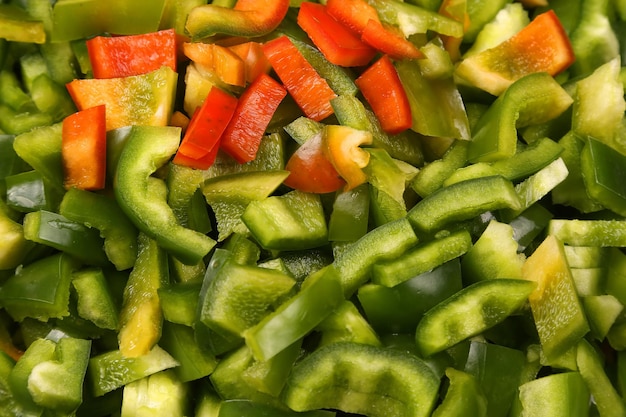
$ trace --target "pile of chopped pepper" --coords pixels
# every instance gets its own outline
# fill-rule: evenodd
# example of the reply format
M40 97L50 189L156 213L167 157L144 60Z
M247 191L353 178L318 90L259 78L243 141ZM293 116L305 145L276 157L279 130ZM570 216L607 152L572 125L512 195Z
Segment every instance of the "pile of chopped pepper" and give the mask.
M480 417L626 417L626 83L625 79L626 0L200 0L0 0L0 417L28 416L211 417L257 416Z

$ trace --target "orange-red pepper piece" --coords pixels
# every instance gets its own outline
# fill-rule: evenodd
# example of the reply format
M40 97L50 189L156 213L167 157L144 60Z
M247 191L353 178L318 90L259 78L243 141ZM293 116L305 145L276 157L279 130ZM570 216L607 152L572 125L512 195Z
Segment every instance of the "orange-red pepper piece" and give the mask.
M212 72L226 84L243 87L246 83L245 64L241 58L229 48L214 44L195 42L184 42L183 47L184 54L196 63L204 66Z
M284 184L290 187L304 192L317 193L327 193L334 192L342 188L345 184L345 182L338 173L324 151L322 141L322 135L318 134L310 138L294 152L286 164L285 169L290 172L289 176L285 179Z
M158 69L162 66L169 66L173 71L177 71L177 36L173 28L145 34L109 37L98 36L86 41L87 48L92 68L94 78L113 78L144 74Z
M61 149L64 173L64 185L66 189L74 187L85 190L97 190L105 188L106 168L106 135L105 106L101 105L77 112L65 118L62 125L62 145Z
M320 76L310 63L303 56L287 36L282 36L264 44L263 49L266 56L273 68L287 90L294 99L305 115L313 120L320 121L334 113L330 101L337 96L324 78Z
M396 134L408 129L412 126L412 116L409 101L397 72L389 56L384 55L363 72L355 81L361 92L379 120L384 131L391 134Z
M220 148L240 163L252 161L255 157L266 129L279 104L287 94L284 87L267 74L261 74L253 83L249 85L240 97L235 112L222 137L220 144Z
M308 2L303 2L300 7L297 19L298 24L307 34L312 41L330 62L340 66L348 67L361 66L365 65L371 61L376 54L376 50L361 40L359 35L338 21L328 13L325 5Z
M173 160L174 163L198 169L207 169L214 163L222 134L233 116L238 102L237 98L215 86L211 90L201 106L194 114Z

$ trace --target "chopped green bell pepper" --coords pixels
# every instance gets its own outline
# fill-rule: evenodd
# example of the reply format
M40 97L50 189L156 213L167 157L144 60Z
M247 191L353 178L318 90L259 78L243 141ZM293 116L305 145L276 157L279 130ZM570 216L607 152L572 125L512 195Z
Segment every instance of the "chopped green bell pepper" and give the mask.
M415 332L416 342L421 353L426 356L445 350L470 337L479 334L501 322L509 316L519 311L527 300L529 295L536 288L536 283L530 281L518 279L494 279L492 280L480 281L461 290L428 311L419 323Z
M556 82L554 78L546 73L533 73L518 80L505 90L479 120L474 130L468 151L468 159L472 162L491 162L510 157L516 153L518 137L517 128L540 123L553 119L570 107L573 101L569 94Z
M404 416L425 417L430 415L435 405L439 384L439 380L432 371L420 358L404 352L361 344L344 342L327 345L315 351L295 366L288 380L282 397L287 405L295 411L304 411L318 409L337 409L345 412L363 414L373 417Z
M69 219L83 224L88 227L97 229L104 240L104 249L108 258L118 270L125 270L130 268L134 265L137 254L137 241L138 231L119 206L115 200L102 194L72 188L65 193L59 208L59 213Z
M171 127L133 126L118 161L114 185L115 195L121 208L139 229L156 240L160 246L185 263L194 264L201 260L215 246L215 241L208 236L177 224L177 219L165 198L155 188L155 184L164 182L151 175L176 152L180 139L180 129Z
M413 332L423 315L433 307L462 289L461 270L459 259L455 259L431 270L421 274L390 288L379 284L364 284L359 289L357 295L360 304L368 321L378 333L406 333Z
M246 330L243 334L247 344L257 359L262 360L268 360L310 332L326 318L344 299L338 273L335 268L329 266L311 275L305 280L299 293L282 304L273 312L267 315L256 325Z
M108 259L103 249L104 243L97 230L91 229L80 223L72 221L57 213L41 210L35 212L27 213L24 217L23 223L24 229L24 238L63 251L89 265L102 266L110 265Z
M15 275L7 280L0 289L0 301L5 309L15 320L20 321L30 317L45 321L50 318L58 318L69 315L69 302L72 273L77 267L76 261L69 256L62 253L58 253L38 260L16 271Z

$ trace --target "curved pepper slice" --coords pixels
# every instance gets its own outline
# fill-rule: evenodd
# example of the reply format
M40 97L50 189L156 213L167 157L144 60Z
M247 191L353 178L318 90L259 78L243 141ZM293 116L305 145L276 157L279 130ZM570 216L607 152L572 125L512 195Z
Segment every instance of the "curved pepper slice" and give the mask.
M253 37L261 36L270 32L276 28L286 15L289 8L289 0L238 0L233 9L208 4L196 7L189 14L185 28L193 40L197 40L218 34L222 34L234 36Z
M181 261L190 265L198 262L215 246L215 241L203 234L179 225L175 216L165 198L150 184L161 180L151 177L155 170L169 160L176 151L180 141L180 129L171 127L133 126L118 162L114 183L115 195L121 207L140 230L152 237L165 249Z
M324 127L322 139L324 148L331 162L339 174L347 183L346 190L349 190L367 181L366 175L362 170L369 162L370 154L360 148L360 145L367 145L371 144L373 139L371 132L354 129L350 127L337 125L329 125Z
M301 361L293 370L287 382L283 395L284 402L293 410L300 411L328 408L375 417L396 417L405 416L422 417L429 416L435 404L439 387L439 380L431 369L420 359L405 352L349 342L341 342L323 346Z
M424 356L428 356L451 347L464 340L480 333L496 325L521 308L526 301L529 295L537 286L535 282L521 279L494 279L479 282L463 289L428 311L418 325L415 333L417 346Z

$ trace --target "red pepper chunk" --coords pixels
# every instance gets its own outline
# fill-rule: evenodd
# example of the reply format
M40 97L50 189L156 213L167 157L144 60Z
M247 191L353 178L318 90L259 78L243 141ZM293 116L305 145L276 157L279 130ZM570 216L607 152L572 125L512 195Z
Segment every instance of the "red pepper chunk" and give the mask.
M222 137L220 148L240 163L252 161L256 156L261 140L272 117L280 103L288 93L283 86L268 75L263 73L246 89L240 97L235 112Z
M405 38L402 34L398 33L391 28L383 25L379 18L377 10L365 0L328 0L326 6L328 14L358 34L364 43L384 54L388 54L395 59L409 59L422 58L423 54L414 44Z
M286 165L285 169L290 172L289 176L285 179L284 184L290 187L304 192L317 193L327 193L334 192L340 189L345 185L345 181L340 176L327 156L323 146L322 134L321 133L310 138L291 156Z
M108 37L100 36L92 38L86 42L94 78L113 78L145 74L158 69L163 66L167 66L176 72L177 64L177 37L174 29L169 29L156 32L136 35Z
M391 27L387 26L376 20L370 19L368 22L361 35L361 39L366 43L380 52L398 60L403 59L416 59L424 57L423 53L410 41Z
M64 173L64 185L66 189L75 188L86 190L97 190L105 188L106 168L106 114L104 104L83 110L66 117L62 124L62 145L61 150Z
M396 134L408 129L412 126L412 116L409 102L403 86L395 68L389 56L384 55L363 72L355 81L361 92L379 120L384 131L391 134Z
M370 19L380 22L377 10L364 0L327 0L326 6L328 14L329 14L352 30L359 34L361 34L367 25Z
M337 65L346 67L361 66L365 65L371 61L376 54L376 50L362 41L359 35L337 20L327 12L327 7L321 4L307 2L302 2L297 18L297 23L307 34L313 42L329 61Z
M238 100L233 96L214 86L210 91L203 104L194 114L173 160L174 163L191 167L197 169L207 169L214 163L219 146L219 142L223 133L234 114Z
M334 113L330 101L337 96L324 78L319 75L315 69L305 58L287 36L284 35L262 45L264 52L271 65L289 93L294 99L305 115L313 120L320 121Z

